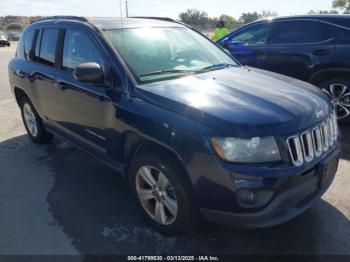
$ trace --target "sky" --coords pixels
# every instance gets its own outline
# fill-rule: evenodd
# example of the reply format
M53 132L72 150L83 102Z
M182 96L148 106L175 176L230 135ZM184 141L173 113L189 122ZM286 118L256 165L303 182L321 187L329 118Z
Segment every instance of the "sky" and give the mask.
M207 12L211 16L218 16L222 14L227 14L237 18L244 12L250 12L268 10L275 11L280 15L286 15L305 14L310 10L330 10L332 5L332 0L235 0L141 0L128 0L129 12L129 16L165 16L177 19L179 13L189 8L196 8ZM125 14L125 0L28 0L0 0L0 16L11 15L18 15L29 16L40 15L44 16L53 15L67 15L90 16L100 17L103 16L113 17L120 16L120 5L119 1L122 1L122 7L123 17Z

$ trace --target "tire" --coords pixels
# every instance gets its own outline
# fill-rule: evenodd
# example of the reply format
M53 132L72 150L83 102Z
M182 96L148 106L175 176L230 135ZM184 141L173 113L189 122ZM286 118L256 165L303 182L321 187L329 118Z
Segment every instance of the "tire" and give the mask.
M6 46L10 47L11 46L10 42L6 44L8 45Z
M38 144L42 144L50 142L54 137L51 133L49 133L45 130L41 120L37 112L28 97L24 96L23 96L20 102L20 104L22 119L28 135L33 142Z
M334 78L323 82L318 85L330 98L336 106L337 110L338 118L338 123L343 124L350 125L350 79L340 78Z
M183 235L192 232L197 224L199 217L198 209L192 189L188 181L186 181L184 172L175 159L160 152L150 151L147 152L143 151L134 156L129 166L129 182L132 193L140 210L149 224L150 224L161 233L168 235ZM153 178L160 190L153 188L145 181L144 176L148 177L149 173ZM141 201L142 195L146 196L147 200ZM151 172L144 171L148 168ZM163 209L163 212L158 211ZM169 182L168 186L166 180Z

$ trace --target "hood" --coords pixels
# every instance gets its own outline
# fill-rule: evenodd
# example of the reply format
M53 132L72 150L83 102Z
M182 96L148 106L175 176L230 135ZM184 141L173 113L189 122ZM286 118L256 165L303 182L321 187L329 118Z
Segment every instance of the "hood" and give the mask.
M317 113L323 111L325 116L329 114L331 109L327 96L319 89L309 84L292 78L261 70L242 67L234 67L193 75L178 79L158 82L139 86L140 98L169 109L213 128L225 135L240 137L245 137L288 134L311 126L322 120Z

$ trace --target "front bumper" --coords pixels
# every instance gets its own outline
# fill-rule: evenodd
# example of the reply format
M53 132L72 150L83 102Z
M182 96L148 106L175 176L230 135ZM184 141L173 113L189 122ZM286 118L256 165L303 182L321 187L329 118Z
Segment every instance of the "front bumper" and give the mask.
M226 212L202 208L200 208L200 213L204 219L217 223L252 228L261 228L273 226L289 221L302 213L307 209L325 193L332 183L335 176L336 171L331 174L326 181L322 181L324 169L319 168L333 161L338 162L340 154L340 148L337 148L334 152L321 162L314 170L314 175L312 176L302 183L281 193L265 208L259 212L251 213L238 213Z

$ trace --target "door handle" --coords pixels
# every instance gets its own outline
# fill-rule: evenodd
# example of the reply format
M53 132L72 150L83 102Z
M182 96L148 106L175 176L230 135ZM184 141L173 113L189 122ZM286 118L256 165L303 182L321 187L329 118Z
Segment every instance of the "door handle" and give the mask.
M259 50L253 50L253 53L256 55L262 55L265 53L263 51Z
M106 99L103 95L99 95L99 101L101 102L105 102L106 100Z
M329 50L325 49L319 49L315 50L311 53L317 56L324 56L329 54L330 52Z
M68 89L67 83L66 85L64 82L55 82L55 86L59 88L63 91L67 89Z

